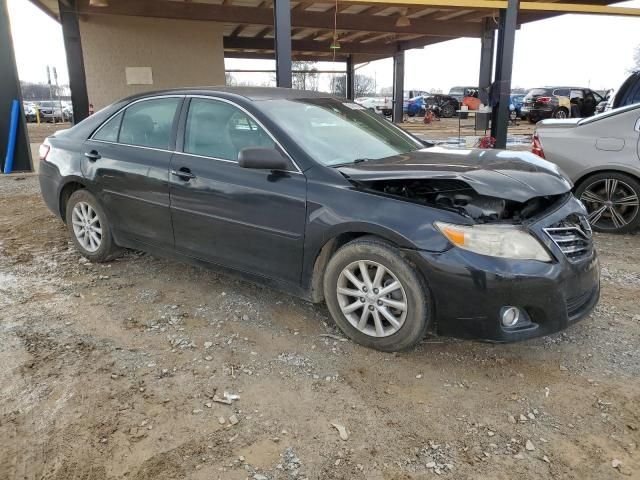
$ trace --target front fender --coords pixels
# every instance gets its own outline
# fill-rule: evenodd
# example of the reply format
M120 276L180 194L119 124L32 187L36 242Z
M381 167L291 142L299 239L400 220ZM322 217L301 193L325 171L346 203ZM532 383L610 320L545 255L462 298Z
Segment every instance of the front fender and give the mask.
M469 221L456 213L364 191L352 187L309 182L308 189L307 220L305 238L303 274L303 284L307 284L313 274L314 264L321 250L327 243L343 234L368 234L377 236L405 249L439 252L447 250L450 246L449 242L436 228L433 223L438 220L454 223L469 223Z

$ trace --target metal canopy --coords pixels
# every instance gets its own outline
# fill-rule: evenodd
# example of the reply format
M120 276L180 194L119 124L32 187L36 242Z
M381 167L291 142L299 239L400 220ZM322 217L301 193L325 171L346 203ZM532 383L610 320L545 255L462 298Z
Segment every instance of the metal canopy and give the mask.
M496 29L500 10L507 8L507 0L343 0L335 1L290 1L292 50L293 59L345 61L350 55L357 62L389 57L399 50L417 48L459 37L483 37L485 20ZM79 15L124 15L209 21L224 23L224 48L226 57L251 58L275 58L274 38L275 34L273 0L108 0L106 7L90 6L89 0L77 0L77 6ZM611 15L640 15L640 9L606 6L611 1L591 0L579 4L555 2L521 1L517 18L517 25L565 13L595 13ZM58 0L30 0L55 17L59 17ZM334 37L335 22L340 49L329 49Z

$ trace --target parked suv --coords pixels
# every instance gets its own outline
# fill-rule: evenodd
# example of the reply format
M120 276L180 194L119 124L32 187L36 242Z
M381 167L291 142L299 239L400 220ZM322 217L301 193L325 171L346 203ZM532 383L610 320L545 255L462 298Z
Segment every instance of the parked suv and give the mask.
M557 118L562 119L572 117L578 117L582 118L592 116L595 112L596 107L603 99L599 94L587 88L579 87L544 87L531 89L525 96L522 110L522 115L527 117L533 124L541 119L546 118Z
M460 103L464 97L468 96L474 92L479 90L479 88L475 86L453 86L449 91L448 95L456 98Z
M70 120L65 114L60 101L41 101L37 104L40 111L40 117L42 121L48 122L52 122L56 121L60 122Z

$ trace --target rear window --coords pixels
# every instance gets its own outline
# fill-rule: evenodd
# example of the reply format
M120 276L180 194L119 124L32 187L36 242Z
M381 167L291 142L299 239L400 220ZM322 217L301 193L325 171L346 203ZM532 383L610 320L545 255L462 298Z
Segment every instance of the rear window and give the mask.
M102 125L96 133L93 138L97 140L109 142L118 142L118 136L123 115L123 112L121 112L115 116Z
M549 90L544 88L537 88L529 90L525 97L530 98L535 96L539 96L548 95Z

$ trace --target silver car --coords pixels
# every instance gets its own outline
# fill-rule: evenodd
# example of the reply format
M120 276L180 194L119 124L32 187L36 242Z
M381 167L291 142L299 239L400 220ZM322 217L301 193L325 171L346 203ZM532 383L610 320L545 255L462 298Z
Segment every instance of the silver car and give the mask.
M602 232L628 233L640 227L640 104L633 104L585 119L545 120L538 123L534 134L532 151L547 160L557 164L570 178L574 183L574 193L585 205L589 213L589 220L594 230Z

